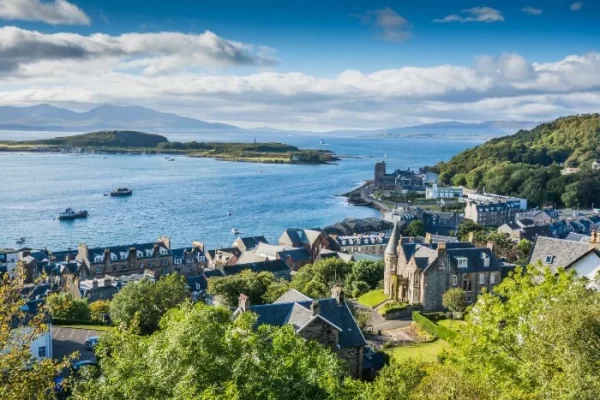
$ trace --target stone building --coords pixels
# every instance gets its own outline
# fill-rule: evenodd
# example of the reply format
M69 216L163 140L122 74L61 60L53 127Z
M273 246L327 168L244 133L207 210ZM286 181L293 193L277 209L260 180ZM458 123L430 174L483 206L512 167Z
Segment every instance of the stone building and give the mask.
M330 244L329 239L327 234L320 230L314 229L286 229L279 239L279 246L296 248L300 247L304 247L310 256L311 261L316 260L322 249L330 249Z
M415 173L415 172L409 169L405 170L398 169L389 175L386 170L386 163L384 162L375 163L374 184L375 188L381 190L393 190L405 193L410 191L419 192L425 192L424 177Z
M515 220L519 213L527 209L527 200L523 199L491 194L468 194L466 198L461 199L465 204L464 218L484 226L498 227L504 224Z
M475 302L479 293L484 289L491 291L502 279L502 264L498 261L490 248L476 248L471 242L434 242L430 240L420 243L414 240L408 241L400 235L396 227L392 234L384 255L385 268L384 277L384 292L392 299L412 304L421 304L426 311L443 310L442 296L449 289L459 287L465 290L467 303L471 304Z
M388 238L383 234L376 235L366 235L338 236L334 238L340 251L351 254L363 254L382 257L388 242Z
M293 289L284 294L272 304L251 306L248 297L242 294L240 297L238 309L234 312L234 318L243 312L252 311L258 315L257 325L266 324L277 326L292 325L297 334L308 340L314 340L334 351L345 362L349 375L355 378L361 378L363 371L363 350L367 343L354 318L345 300L343 290L339 287L333 287L332 292L332 298L314 300Z

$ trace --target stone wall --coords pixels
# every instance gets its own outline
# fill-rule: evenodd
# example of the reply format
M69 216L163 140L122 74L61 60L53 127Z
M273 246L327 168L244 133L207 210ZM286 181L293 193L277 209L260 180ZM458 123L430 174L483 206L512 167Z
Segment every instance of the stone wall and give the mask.
M334 350L337 346L338 342L339 332L336 328L320 318L316 318L307 326L299 332L299 335L305 339L317 341L321 344Z
M422 302L424 311L443 310L442 297L448 288L447 283L448 275L446 271L440 268L439 260L435 264L430 267L424 275L423 282L423 286L425 289L422 297L423 301ZM441 268L444 268L443 264Z
M347 367L349 375L354 378L362 378L363 347L348 347L344 348L340 348L337 352L339 357L343 360Z

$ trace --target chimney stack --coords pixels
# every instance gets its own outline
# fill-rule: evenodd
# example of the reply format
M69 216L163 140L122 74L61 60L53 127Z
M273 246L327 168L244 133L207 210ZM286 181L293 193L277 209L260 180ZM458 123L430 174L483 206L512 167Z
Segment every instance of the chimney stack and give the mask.
M336 299L338 305L343 305L344 303L345 298L343 288L340 286L336 285L331 288L332 298Z
M446 253L447 249L447 245L446 242L438 242L437 245L437 250L438 256L439 256Z
M474 240L475 234L473 231L470 231L468 237L468 241L474 244L475 238Z
M106 248L104 251L104 262L107 263L111 261L111 252L109 248Z
M596 249L600 249L600 233L595 230L594 229L591 233L591 236L589 242L589 248L590 250L596 248Z
M430 245L431 243L432 245L432 237L431 233L427 232L425 236L425 242Z
M239 299L238 306L241 310L243 312L249 311L250 307L250 301L249 297L242 293L241 295L240 293Z
M311 307L312 315L314 316L318 315L320 312L319 300L314 300L311 304L310 309Z

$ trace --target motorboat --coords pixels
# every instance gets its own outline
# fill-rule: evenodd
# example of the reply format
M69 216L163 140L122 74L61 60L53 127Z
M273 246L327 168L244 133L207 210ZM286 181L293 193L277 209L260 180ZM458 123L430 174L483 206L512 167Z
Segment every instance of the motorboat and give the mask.
M131 196L132 194L132 190L125 187L120 187L110 192L110 196L113 197L118 197Z
M235 235L239 234L239 229L237 228L233 228L232 227L231 232Z
M85 210L76 211L71 208L67 208L64 212L59 213L58 217L56 217L60 220L72 220L82 218L87 218L88 216L88 212L89 211Z
M26 239L23 237L22 237L18 239L17 238L16 243L20 245L24 243L25 243Z

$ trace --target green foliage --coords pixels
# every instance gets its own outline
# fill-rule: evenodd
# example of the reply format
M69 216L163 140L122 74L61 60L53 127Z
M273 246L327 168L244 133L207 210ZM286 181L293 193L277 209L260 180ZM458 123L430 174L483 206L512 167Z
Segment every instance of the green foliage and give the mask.
M426 375L425 365L422 361L408 360L401 362L393 362L381 370L373 386L370 398L373 400L409 400L414 392ZM400 347L397 351L401 351Z
M72 293L64 292L54 293L47 297L47 305L50 315L54 318L69 320L90 320L90 310L88 304L87 299L73 299Z
M237 306L239 295L243 293L249 297L251 304L263 304L273 302L289 289L286 281L277 279L271 272L262 272L258 273L247 270L239 274L222 277L209 278L208 291L211 295L217 295L222 297L224 304L230 307Z
M380 304L385 301L389 298L381 289L376 289L364 294L357 299L358 303L359 303L368 307L374 307Z
M161 321L162 329L147 337L120 332L107 333L97 351L101 354L100 363L103 374L102 378L79 383L74 390L74 398L79 399L182 399L326 399L355 398L355 393L364 393L364 386L358 382L348 381L348 385L344 385L344 370L337 356L314 341L307 341L296 335L291 325L281 328L265 325L253 330L256 318L253 313L245 313L232 322L231 313L225 308L208 306L200 303L192 305L188 303L169 311Z
M467 306L467 304L464 290L461 288L451 288L443 294L442 299L443 306L451 311L455 314L464 312Z
M408 304L400 302L394 301L392 302L386 303L380 311L381 315L387 315L387 314L392 312L406 310L409 306Z
M134 148L153 148L164 142L168 142L167 138L160 135L134 131L128 131L113 130L109 131L101 131L77 135L62 137L58 137L53 139L41 140L20 143L44 145L54 145L80 147L110 147L125 148L129 147Z
M425 227L423 222L418 220L413 220L407 227L404 231L403 234L405 236L413 236L411 237L420 236L424 236L425 234Z
M423 315L421 312L415 311L412 315L413 320L418 324L420 328L424 330L430 334L444 340L449 341L453 339L458 335L453 331L443 326L441 326L432 321Z
M187 284L185 278L178 274L170 274L162 277L155 283L148 279L144 279L134 284L127 285L115 296L110 304L110 315L113 322L117 325L125 328L139 330L140 334L148 335L158 329L160 318L171 308L184 301L187 297Z
M465 241L469 240L470 233L474 234L476 240L481 238L485 236L486 232L486 228L470 220L466 220L458 226L457 236L461 241Z
M345 287L349 288L352 292L353 297L357 297L368 291L368 290L377 288L384 275L384 270L385 266L383 261L374 261L362 260L360 261L351 263L350 266L351 266L349 274L345 277ZM366 283L367 286L366 290L362 291L358 296L353 293L358 282ZM364 288L364 284L360 286Z
M90 313L92 321L103 322L104 315L110 313L110 301L106 300L98 300L93 302L89 306Z
M337 284L342 284L352 269L352 265L348 264L337 258L328 258L318 262L304 266L293 276L291 283L291 287L314 299L330 297L330 292L332 287Z
M600 172L589 169L591 161L600 157L600 114L591 114L560 118L553 122L543 124L529 131L522 130L513 135L491 140L482 145L465 151L455 156L448 162L443 162L430 169L440 173L440 180L444 183L460 183L474 189L484 189L489 192L527 198L531 204L537 205L552 204L574 207L579 203L581 207L588 207L594 202L600 205ZM562 166L581 167L581 172L570 175L561 175Z
M351 289L352 287L352 291L351 293L353 298L357 298L368 291L369 291L370 288L368 284L364 281L354 281L352 284Z

